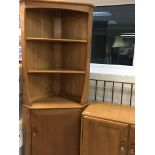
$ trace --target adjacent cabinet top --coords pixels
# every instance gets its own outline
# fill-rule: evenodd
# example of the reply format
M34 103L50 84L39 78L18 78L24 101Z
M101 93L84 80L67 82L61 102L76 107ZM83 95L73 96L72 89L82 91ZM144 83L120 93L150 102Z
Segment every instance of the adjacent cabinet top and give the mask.
M103 119L115 121L123 123L135 124L135 108L133 107L123 105L111 104L100 102L102 103L98 102L93 102L95 103L90 104L85 110L83 113L83 115L88 116L90 116Z

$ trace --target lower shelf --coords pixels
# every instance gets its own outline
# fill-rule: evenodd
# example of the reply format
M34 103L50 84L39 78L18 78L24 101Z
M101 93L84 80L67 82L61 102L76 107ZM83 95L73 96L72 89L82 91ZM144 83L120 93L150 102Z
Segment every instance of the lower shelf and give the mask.
M56 97L51 96L53 97L48 97L44 99L42 99L38 101L33 102L32 105L33 106L30 106L24 105L30 108L31 109L42 109L57 108L80 108L84 107L80 105L80 103L65 97L55 96Z

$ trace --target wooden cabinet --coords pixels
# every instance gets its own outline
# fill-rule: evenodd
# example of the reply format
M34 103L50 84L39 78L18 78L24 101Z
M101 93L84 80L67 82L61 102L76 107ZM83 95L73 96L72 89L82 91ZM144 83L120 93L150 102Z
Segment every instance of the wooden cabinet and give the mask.
M24 107L24 114L26 115L25 118L26 119L28 115L30 116L28 121L29 123L26 122L24 130L27 134L25 134L25 153L29 155L79 155L80 151L80 134L81 114L81 110L80 108L72 109L54 109L56 108L50 109L30 109L26 107Z
M87 107L83 113L82 119L82 123L81 144L81 155L102 155L100 154L107 155L133 155L135 154L134 145L134 140L135 142L134 135L134 108L128 107L129 106L118 105L114 105L99 103L93 103Z
M23 105L24 138L24 155L79 155L80 151L80 134L81 116L82 110L87 103L88 97L89 68L90 62L91 45L92 25L92 17L93 5L82 3L77 3L53 0L20 0L21 33L22 52L23 86L23 99L24 107Z
M87 101L88 97L87 92L88 94L89 67L90 63L92 24L92 16L93 6L89 4L81 3L77 3L61 1L41 0L23 0L20 4L21 29L22 31L21 35L23 74L23 80L24 78L23 87L23 96L24 104L31 106L37 102L43 101L46 102L49 100L49 103L53 103L55 97L60 98L60 101L68 99L69 100L77 101L80 105L84 105Z

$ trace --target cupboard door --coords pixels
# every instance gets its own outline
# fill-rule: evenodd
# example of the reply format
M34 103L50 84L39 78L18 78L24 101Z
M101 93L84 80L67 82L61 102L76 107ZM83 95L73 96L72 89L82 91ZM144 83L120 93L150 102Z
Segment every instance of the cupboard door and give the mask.
M32 155L79 155L80 143L80 130L81 110L79 109L53 109L49 110L32 110L31 114L32 122L31 126L32 134Z
M82 150L81 154L84 155L126 155L127 151L126 149L127 147L128 129L128 125L126 124L109 121L101 119L84 116L83 120L83 124L82 143Z
M135 126L131 126L130 131L129 144L129 146L128 155L135 155Z

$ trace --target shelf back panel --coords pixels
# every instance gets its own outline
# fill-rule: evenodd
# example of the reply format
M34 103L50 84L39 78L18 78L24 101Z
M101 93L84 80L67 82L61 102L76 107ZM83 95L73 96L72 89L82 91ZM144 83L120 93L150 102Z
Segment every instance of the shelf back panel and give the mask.
M70 38L82 39L86 39L87 41L87 34L88 24L87 26L88 20L88 15L87 13L83 13L79 12L78 13L74 11L73 12L67 11L63 11L63 15L61 23L62 23L62 30L61 28L62 32L62 38L67 38L72 39Z
M86 45L84 44L79 43L74 44L70 43L54 43L44 42L32 41L28 41L26 51L27 51L26 55L27 67L28 70L33 69L53 69L60 68L77 70L81 70L85 71L86 62Z
M85 44L65 44L63 43L61 47L61 58L62 56L61 61L61 65L66 68L78 70L84 70L85 72L86 62L86 58L87 48Z
M57 9L42 9L35 8L31 9L27 9L26 18L26 37L30 37L47 38L54 38L61 39L59 38L66 39L87 39L87 31L86 31L88 27L87 22L88 24L88 15L89 14L76 11L65 10Z
M26 36L33 37L42 37L53 38L54 36L54 22L56 14L55 16L52 15L57 13L54 10L52 14L49 9L44 10L46 9L27 9L26 18Z
M59 75L44 75L40 74L39 76L34 75L30 75L29 78L29 89L31 100L32 102L40 100L46 98L50 96L60 96L61 82L61 76Z
M76 74L71 75L55 74L57 75L45 74L40 74L38 75L29 75L29 92L32 103L33 102L41 100L45 98L45 99L51 96L62 96L68 98L70 98L76 101L80 102L82 97L84 81L84 75L78 74L80 75L74 75Z
M66 96L74 99L80 102L81 100L82 95L83 91L84 81L85 76L80 74L79 75L75 75L75 74L71 76L69 75L62 75L61 90L61 92L62 96Z

